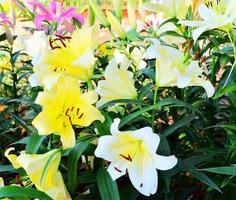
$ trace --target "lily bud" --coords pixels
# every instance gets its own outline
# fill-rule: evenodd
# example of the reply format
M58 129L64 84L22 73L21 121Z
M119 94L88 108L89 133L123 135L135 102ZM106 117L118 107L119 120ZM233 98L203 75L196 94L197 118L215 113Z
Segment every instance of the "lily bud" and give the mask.
M89 0L89 4L98 18L102 24L103 26L108 27L110 25L104 14L97 4L96 4L95 0Z
M124 39L126 38L126 34L124 29L122 27L119 21L118 20L111 12L108 11L106 12L109 23L110 21L111 26L114 31L120 38Z

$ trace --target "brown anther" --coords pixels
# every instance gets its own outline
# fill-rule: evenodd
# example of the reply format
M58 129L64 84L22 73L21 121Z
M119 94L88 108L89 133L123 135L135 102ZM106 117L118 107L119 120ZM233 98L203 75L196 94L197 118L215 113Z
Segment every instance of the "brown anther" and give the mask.
M121 173L122 171L116 167L114 167L115 170Z
M77 118L81 119L83 117L84 113L83 113Z
M78 116L80 109L78 107L77 110L76 115Z
M65 114L69 119L71 126L73 123L72 122L72 118L71 117L68 113L70 109L67 109Z
M132 162L132 159L130 155L126 156L122 155L121 153L120 155L121 157L131 162Z
M73 106L71 109L72 113L74 109L74 108Z
M141 183L140 186L141 189L143 187L143 183Z
M53 46L53 42L54 42L51 38L49 41L49 44L52 50L57 49L62 47L59 46Z

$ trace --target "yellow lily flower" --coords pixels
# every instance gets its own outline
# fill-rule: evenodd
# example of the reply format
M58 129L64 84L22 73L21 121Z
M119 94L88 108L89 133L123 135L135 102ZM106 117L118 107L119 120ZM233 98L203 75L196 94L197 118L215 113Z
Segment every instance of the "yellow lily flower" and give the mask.
M98 81L97 93L101 96L101 98L97 103L97 107L99 107L108 102L113 100L120 99L135 99L137 98L137 94L136 90L134 86L134 80L132 79L133 75L132 72L131 72L127 70L128 66L123 66L121 65L119 69L118 64L117 64L116 60L112 60L105 70L105 80Z
M128 173L130 179L135 188L144 195L149 196L156 193L157 187L158 178L156 169L163 170L168 170L172 168L177 164L177 160L175 156L165 156L157 155L156 151L159 145L160 139L158 135L154 133L150 127L146 127L139 129L135 131L119 131L118 126L120 122L120 119L115 119L110 129L112 135L100 137L98 141L98 145L95 151L95 156L102 158L111 162L107 169L113 180L115 180L120 177Z
M57 38L51 39L47 38L44 33L40 32L36 32L31 40L37 42L30 44L28 41L26 44L26 49L29 55L33 56L34 71L29 80L32 86L36 86L40 85L50 89L52 86L62 74L73 77L79 80L86 81L90 80L93 73L93 69L95 61L93 52L92 31L92 27L87 29L79 29L73 32L72 37L57 36ZM39 43L37 50L36 51L34 45Z
M30 179L37 189L44 192L48 195L55 200L66 200L64 199L70 200L71 198L67 190L65 185L61 174L58 169L60 162L61 157L61 153L58 149L50 151L46 153L42 154L26 154L23 150L19 156L14 155L9 153L15 148L10 148L5 152L5 156L12 162L14 168L18 168L23 167ZM13 161L12 157L16 158Z
M90 79L93 74L93 67L95 60L93 53L92 32L92 28L86 29L79 29L74 32L71 38L62 42L62 47L61 45L58 49L57 46L53 47L54 49L47 54L42 62L42 64L48 65L52 67L52 71L65 74L76 78L80 80L86 81L90 80Z
M153 40L154 44L150 46L147 50L146 54L149 59L156 59L156 82L159 87L169 87L176 86L182 88L189 86L201 86L206 90L208 97L212 97L215 91L213 86L210 81L205 79L203 76L203 71L200 67L197 61L193 61L188 64L184 63L184 54L180 51L174 48L167 46L162 46L158 40Z
M104 118L98 109L91 105L97 102L98 98L97 94L93 90L85 93L81 93L79 85L76 79L68 78L60 78L53 91L48 91L40 92L35 102L42 106L42 112L34 119L32 123L36 128L40 135L48 135L54 133L60 135L62 144L64 149L70 148L75 145L75 134L72 125L76 125L84 127L89 126L93 121L97 120L104 121Z
M181 19L185 18L188 11L188 9L191 4L191 0L162 0L157 3L151 2L149 2L144 4L144 8L152 12L162 12L166 18L171 18L175 17L179 19Z
M195 41L199 38L201 34L208 30L215 29L219 29L224 31L228 31L232 29L234 21L236 20L236 7L235 0L222 0L220 1L214 1L210 3L210 7L209 5L201 4L198 8L198 13L202 19L203 20L195 21L191 21L185 20L179 21L180 24L192 27L197 27L193 32L193 37L194 41Z

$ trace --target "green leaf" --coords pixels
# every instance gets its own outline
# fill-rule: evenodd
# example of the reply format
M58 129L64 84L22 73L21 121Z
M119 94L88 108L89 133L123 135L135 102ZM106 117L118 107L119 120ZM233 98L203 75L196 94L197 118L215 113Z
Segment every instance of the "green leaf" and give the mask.
M232 84L225 87L225 88L218 90L216 94L214 95L214 99L221 97L225 94L229 93L234 92L236 91L236 84Z
M88 135L90 136L86 136L80 139L72 149L70 150L68 158L68 188L72 193L75 192L78 183L77 176L77 164L80 157L85 150L87 148L91 141L95 139L96 138L92 135Z
M24 127L25 129L31 133L35 133L36 131L34 128L29 125L20 117L14 114L12 114L13 119L20 125Z
M236 129L236 125L226 124L228 125L222 124L219 124L205 128L205 130L213 128L221 128L233 130L235 131Z
M218 167L210 168L198 169L201 171L205 171L219 174L230 175L236 175L236 166L226 166L222 167Z
M116 182L112 180L112 179L107 171L108 170L103 167L102 167L98 170L97 175L97 182L99 190L102 200L120 200L119 194Z
M118 100L113 100L106 103L100 107L100 109L107 108L105 107L111 106L118 103L127 104L142 105L148 105L144 103L139 100L125 99L116 99Z
M178 129L185 126L191 122L193 119L194 121L195 115L196 114L193 114L189 115L179 120L172 125L167 128L163 131L162 130L161 136L166 137L170 136L172 134Z
M175 107L186 107L191 108L191 105L188 104L184 102L180 101L176 99L172 99L168 98L161 101L157 104L152 106L148 106L141 109L133 113L122 119L120 124L119 127L120 128L122 127L132 120L141 115L145 113L146 112L153 110L158 109L164 106Z
M221 191L217 185L207 176L203 173L199 171L196 167L189 162L184 160L180 160L179 158L178 163L178 165L182 170L190 172L193 176L202 182L211 187L215 189L220 192L221 192Z
M13 165L0 165L0 173L3 172L8 172L16 170L11 166Z
M1 187L0 190L0 198L8 197L11 198L17 198L21 197L23 198L27 197L32 198L36 198L46 200L52 200L52 198L45 194L45 193L33 188L26 188L15 186L8 186L4 187Z
M26 146L26 153L31 154L37 153L38 150L43 141L46 137L47 136L42 136L35 134L31 136L30 135L29 141Z

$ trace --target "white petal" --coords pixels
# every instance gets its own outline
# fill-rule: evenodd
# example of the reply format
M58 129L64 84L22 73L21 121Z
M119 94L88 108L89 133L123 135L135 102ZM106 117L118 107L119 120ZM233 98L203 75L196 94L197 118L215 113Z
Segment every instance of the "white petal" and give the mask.
M152 128L150 127L145 127L138 130L134 131L129 135L131 135L139 139L144 141L148 149L152 152L156 152L156 151L158 147L160 142L160 138L157 134L153 133Z
M208 80L204 80L203 78L195 77L193 78L192 79L190 85L191 86L201 86L206 90L208 97L209 98L213 96L215 92L215 89L211 82Z
M148 59L152 59L156 58L160 56L160 54L157 47L153 45L151 45L151 46L147 48L146 53L146 55Z
M114 119L114 121L111 126L110 129L111 134L114 135L118 134L122 131L119 131L118 125L119 126L121 120L119 118L115 118L117 119Z
M191 27L198 27L206 25L207 24L203 21L191 21L185 20L181 20L177 23L179 24Z
M176 157L174 155L170 156L165 156L157 155L157 154L153 157L155 157L155 167L160 170L168 170L172 168L176 165L178 161Z
M29 83L30 83L31 87L41 86L43 84L38 80L37 75L38 74L34 73L31 75L30 76L28 79Z
M187 76L180 75L177 80L177 87L182 88L187 87L189 84L191 80L191 77Z
M208 8L205 4L201 4L198 9L198 12L201 18L205 21L209 22L214 21L217 17L216 13L213 11L213 9Z
M116 143L117 139L116 137L110 136L103 136L98 139L98 145L94 153L96 157L102 158L111 162L113 162L117 160L117 155L118 157L119 153L118 151L115 155L114 150L116 149L111 149L112 145Z
M189 76L201 76L203 72L203 71L200 67L198 61L193 61L186 67L185 68L185 74Z
M157 172L154 164L152 158L148 152L146 152L138 151L137 154L130 165L129 166L128 171L130 179L133 185L138 191L144 195L149 196L156 193L158 183Z
M159 35L165 32L170 31L174 31L178 28L172 23L167 23L163 25L158 29L158 33Z
M125 163L121 164L121 163L119 160L118 162L112 163L109 165L107 170L113 180L114 181L120 177L124 175L125 175L127 167L127 164Z
M208 30L208 28L204 26L205 27L200 27L194 30L193 33L193 37L194 41L198 41L197 40L202 34L203 33L207 30Z

